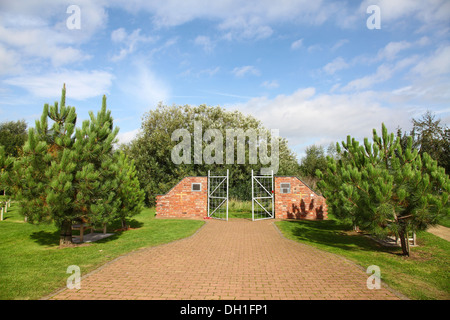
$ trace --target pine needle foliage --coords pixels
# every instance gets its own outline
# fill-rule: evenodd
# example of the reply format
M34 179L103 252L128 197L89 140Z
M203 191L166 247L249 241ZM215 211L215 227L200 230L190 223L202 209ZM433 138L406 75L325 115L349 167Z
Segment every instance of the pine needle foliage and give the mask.
M327 167L326 172L316 171L320 179L318 186L326 198L330 212L341 218L350 218L354 225L379 237L384 237L389 234L393 234L400 239L404 255L410 255L408 233L426 229L428 226L436 224L442 217L450 215L449 203L450 181L444 169L426 153L421 154L412 146L413 142L412 138L408 137L406 147L402 148L400 142L400 137L388 133L386 126L383 123L380 137L374 128L372 143L366 137L362 145L349 135L346 141L336 145L339 156L337 160L331 157L327 157Z
M35 128L31 128L28 133L28 139L23 148L23 155L16 159L6 158L0 148L0 164L6 173L1 175L1 180L11 186L15 198L19 201L21 212L30 223L53 222L60 228L60 245L72 243L72 224L76 222L102 226L115 220L129 215L128 210L132 214L141 209L143 202L139 185L135 180L135 169L128 160L114 154L113 145L119 130L113 126L113 119L106 105L106 96L103 96L102 106L96 115L90 111L88 120L83 121L80 127L76 127L77 117L75 107L67 106L65 102L66 90L64 85L60 103L56 102L52 105L45 104L41 118L36 121Z

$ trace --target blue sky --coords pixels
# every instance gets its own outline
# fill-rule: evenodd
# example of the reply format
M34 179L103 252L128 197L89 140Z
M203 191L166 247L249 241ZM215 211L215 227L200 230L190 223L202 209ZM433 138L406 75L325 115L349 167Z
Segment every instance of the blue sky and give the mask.
M106 94L116 125L120 127L119 139L123 142L130 141L139 130L144 113L154 108L161 102L166 105L201 105L218 106L256 116L268 129L279 129L280 135L288 139L291 148L301 157L306 146L341 141L349 134L359 139L370 137L373 128L379 129L383 121L392 132L399 126L409 131L412 117L417 118L429 109L448 126L450 119L450 0L414 1L404 0L324 1L234 1L171 0L163 1L132 0L128 1L63 1L57 0L27 1L0 1L0 121L25 119L31 127L40 115L44 104L59 100L63 82L67 88L67 104L77 107L79 122L88 117L88 110L99 110L102 95ZM380 29L368 29L367 20L371 17L366 8L376 4L380 10ZM67 23L75 12L66 10L73 4L79 8L79 29L68 28Z

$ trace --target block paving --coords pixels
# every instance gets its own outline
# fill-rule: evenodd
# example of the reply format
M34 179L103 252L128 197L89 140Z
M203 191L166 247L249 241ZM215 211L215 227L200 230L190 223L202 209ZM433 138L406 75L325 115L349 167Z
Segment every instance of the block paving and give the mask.
M163 245L143 249L118 258L81 278L81 289L63 289L45 298L56 300L110 300L114 299L159 300L303 300L386 300L401 299L402 297L383 285L380 289L368 289L366 284L369 274L355 264L341 257L285 238L275 225L273 220L252 221L243 219L230 219L229 221L209 220L193 236Z

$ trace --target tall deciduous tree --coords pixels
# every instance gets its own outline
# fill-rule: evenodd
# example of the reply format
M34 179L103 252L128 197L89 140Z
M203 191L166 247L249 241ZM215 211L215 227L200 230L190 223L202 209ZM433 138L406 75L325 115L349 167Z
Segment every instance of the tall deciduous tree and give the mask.
M252 164L249 160L249 138L245 142L245 159L244 163L239 163L237 158L238 146L237 139L234 137L235 145L232 164L227 159L225 141L227 134L227 129L241 129L245 132L250 129L267 136L268 130L256 119L236 111L227 111L219 107L211 107L203 105L197 107L187 106L165 106L160 104L156 109L145 114L143 120L140 133L134 141L127 147L123 148L135 162L140 183L146 194L146 201L150 204L154 203L156 195L165 193L183 178L187 176L206 176L209 170L216 172L224 172L226 168L230 170L230 196L246 200L251 199L251 169L256 171L268 166L262 163L258 157L258 163ZM217 129L221 133L224 141L219 143L223 148L223 164L207 164L202 158L200 163L195 163L194 122L201 123L201 132L202 136L209 129ZM171 156L172 151L179 142L172 140L172 133L178 129L185 129L191 134L188 138L192 138L190 163L173 163ZM279 138L279 175L297 174L299 170L296 157L290 150L285 139ZM201 137L199 148L206 154L208 143Z
M307 147L305 152L306 154L301 160L300 167L303 175L312 177L316 177L316 170L324 170L326 167L326 163L327 163L325 154L324 147L319 145L312 145Z
M400 128L397 131L397 135L401 137L401 143L403 150L407 143L407 137L410 136L413 138L413 148L418 150L420 154L427 153L438 162L438 165L444 168L447 174L450 174L450 129L441 123L441 119L436 118L436 115L430 111L428 111L419 118L413 118L412 121L413 126L409 134L403 133Z
M437 165L437 161L431 158L427 153L419 154L418 150L413 148L413 139L408 137L405 149L400 146L401 137L388 133L383 123L381 137L373 130L373 143L366 138L362 144L348 136L346 142L342 142L342 150L337 143L338 152L342 155L338 161L329 157L326 172L316 172L322 180L317 184L326 198L330 211L341 217L351 217L354 223L362 229L373 233L378 236L384 236L391 231L401 240L403 255L409 255L409 249L408 232L413 231L423 230L437 222L440 216L449 214L449 199L450 185L449 178L444 169Z
M14 158L19 156L22 152L22 148L27 138L27 124L23 119L18 121L9 121L0 123L0 148L3 148L2 155L3 158L10 157ZM12 166L4 163L0 172L1 175L6 175L7 171L11 170ZM8 186L6 184L0 183L0 190L3 190L3 194L6 194Z
M443 151L441 159L442 163L441 165L445 168L447 174L450 174L450 128L446 128L443 135L443 142L444 140L443 147Z
M27 124L23 119L18 121L11 121L0 123L0 145L4 147L4 151L7 156L11 156L15 157L19 156L22 148L27 138Z
M440 119L436 119L434 114L428 111L419 119L412 119L413 125L413 129L417 137L416 142L421 153L426 152L431 156L437 160L439 158L440 152L439 148L435 148L439 145L443 132L443 129L440 123L441 121Z

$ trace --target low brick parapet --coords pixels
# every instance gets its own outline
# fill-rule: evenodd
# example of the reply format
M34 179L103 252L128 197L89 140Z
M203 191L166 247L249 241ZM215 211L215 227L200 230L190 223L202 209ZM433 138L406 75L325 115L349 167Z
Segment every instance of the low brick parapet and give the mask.
M207 185L207 177L186 177L164 195L158 195L156 198L156 218L187 218L202 219L207 216L207 201L208 196ZM200 190L193 190L192 184L200 184Z
M299 178L291 176L287 177L283 176L275 176L274 179L275 197L274 201L275 209L275 217L281 219L300 219L321 220L327 218L327 207L325 198L317 194ZM286 183L290 184L290 189L288 193L282 193L281 185Z

